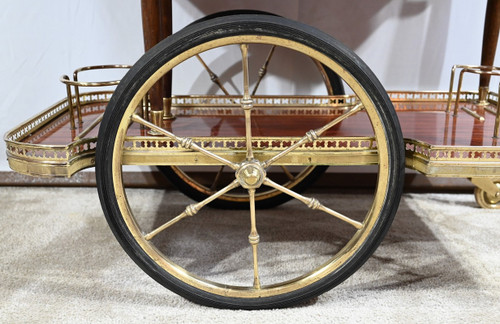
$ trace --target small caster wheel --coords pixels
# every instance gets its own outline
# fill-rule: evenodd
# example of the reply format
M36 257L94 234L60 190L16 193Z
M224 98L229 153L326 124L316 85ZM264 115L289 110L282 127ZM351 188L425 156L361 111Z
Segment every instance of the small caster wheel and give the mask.
M500 194L494 195L488 193L482 189L478 187L476 187L474 191L475 198L477 203L483 208L490 209L500 209ZM499 189L500 191L500 181L493 182Z

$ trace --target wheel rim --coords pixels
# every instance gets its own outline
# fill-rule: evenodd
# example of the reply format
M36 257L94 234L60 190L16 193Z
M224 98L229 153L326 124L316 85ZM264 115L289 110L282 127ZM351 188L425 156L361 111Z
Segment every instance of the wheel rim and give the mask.
M247 35L230 37L214 40L192 48L188 53L183 53L168 62L155 72L136 94L128 107L120 124L113 149L112 170L113 187L118 206L127 228L142 250L148 255L150 259L162 269L179 280L197 289L220 296L242 298L259 298L284 294L298 290L314 283L337 271L351 259L367 242L379 219L381 211L385 202L389 184L389 168L387 136L374 104L362 86L346 71L336 63L323 54L302 44L289 40L274 37L257 35ZM311 57L321 62L340 76L357 95L371 121L373 130L377 145L378 157L378 179L375 190L373 202L361 224L347 244L325 263L302 275L280 283L268 285L230 286L197 276L174 262L154 245L154 241L146 238L129 205L122 180L122 158L127 130L134 111L151 86L163 75L194 54L214 48L234 44L256 44L277 44L282 47L295 50Z

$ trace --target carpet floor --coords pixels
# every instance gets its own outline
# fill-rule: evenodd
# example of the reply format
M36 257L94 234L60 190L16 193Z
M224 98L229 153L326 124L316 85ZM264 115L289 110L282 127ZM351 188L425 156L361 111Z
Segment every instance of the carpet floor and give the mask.
M92 188L46 188L0 187L0 198L3 206L0 218L0 323L242 323L480 323L500 323L500 211L479 209L472 194L404 194L395 220L382 244L362 268L336 288L302 305L286 309L254 311L222 310L196 305L165 289L144 273L123 251L109 229L101 210L96 190ZM248 258L248 218L241 220L232 214L207 208L198 225L194 216L173 231L171 244L178 253L177 258L195 272L207 272L215 278L248 278L247 270L238 269ZM331 248L323 237L321 218L307 215L310 227L304 229L304 213L294 213L299 207L295 201L273 209L271 218L259 213L258 225L266 222L277 230L261 233L263 251L267 246L269 260L277 259L267 270L271 279L274 271L279 274L282 264L300 259L305 264L321 262L321 251ZM130 190L131 201L136 199L146 217L153 217L167 205L180 210L190 201L177 192L142 189ZM340 209L356 210L363 194L332 195L318 192L317 197L326 204L336 203ZM193 247L215 236L220 246ZM308 253L311 249L320 251L318 260L310 260ZM181 239L184 227L193 229L188 238ZM216 231L229 228L228 236L222 236ZM316 240L305 237L307 232L315 234ZM161 201L153 207L144 202Z

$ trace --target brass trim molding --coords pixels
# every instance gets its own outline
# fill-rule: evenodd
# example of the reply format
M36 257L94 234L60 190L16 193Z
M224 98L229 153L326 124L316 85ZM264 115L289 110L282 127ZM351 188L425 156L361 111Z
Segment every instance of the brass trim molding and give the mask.
M496 146L476 146L472 147L444 146L431 145L427 143L411 139L405 139L406 167L416 170L427 176L442 177L458 177L462 178L483 177L496 177L500 176L500 147Z
M97 142L97 138L84 138L78 139L66 145L49 145L37 144L22 141L32 134L42 129L47 125L60 117L60 121L54 123L36 136L32 141L45 134L51 131L59 125L67 123L69 118L69 107L67 99L63 99L26 122L16 127L5 134L4 139L6 143L6 152L9 165L14 171L24 174L35 176L49 177L56 176L70 177L75 173L83 169L94 166L95 150ZM93 92L81 94L79 98L82 106L82 113L85 114L96 108L94 107L84 107L92 104L109 102L113 92L108 90L107 92Z

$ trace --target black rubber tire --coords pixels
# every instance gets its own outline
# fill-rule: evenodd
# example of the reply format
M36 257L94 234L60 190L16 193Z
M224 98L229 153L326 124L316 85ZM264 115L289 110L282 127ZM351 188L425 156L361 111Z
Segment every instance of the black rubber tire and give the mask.
M201 201L207 198L209 195L192 186L181 178L170 166L157 166L158 170L180 191L195 201ZM185 27L188 27L206 21L222 17L238 15L266 15L280 17L278 15L268 12L256 10L230 10L221 12L214 13L201 18ZM300 193L310 187L325 173L328 168L327 166L316 166L308 175L294 186L288 188ZM272 197L264 199L256 199L256 209L266 209L275 207L292 199L292 197L283 193L281 193ZM209 203L210 207L222 209L246 209L248 206L248 201L234 201L220 198ZM341 95L345 94L344 86L339 76L328 68L323 66L335 95Z
M210 14L198 19L186 26L187 27L197 24L201 22L207 21L212 19L217 18L236 15L267 15L280 17L280 16L273 13L268 12L259 10L239 9L235 10L230 10L218 12Z
M356 271L371 255L382 240L390 225L397 210L402 190L404 174L404 152L403 139L395 111L384 89L370 70L355 54L333 38L311 27L292 21L278 17L263 15L236 15L228 17L217 18L188 27L158 44L141 58L123 79L117 88L109 104L100 127L96 156L96 172L98 191L103 210L110 227L117 239L128 254L144 271L161 284L182 296L202 305L224 308L255 309L288 307L317 296L341 283ZM387 190L382 195L380 211L374 221L366 231L367 235L350 256L339 266L319 279L287 293L280 293L266 297L244 298L227 296L223 294L217 294L192 286L172 275L143 249L141 238L133 235L122 215L114 185L113 162L113 153L121 121L130 101L141 86L150 76L167 62L195 46L216 39L239 35L273 36L299 43L321 53L338 64L350 74L368 95L382 124L386 138L388 164L380 167L387 170Z

